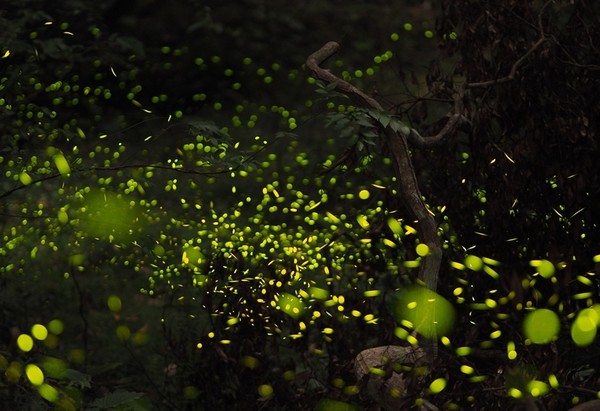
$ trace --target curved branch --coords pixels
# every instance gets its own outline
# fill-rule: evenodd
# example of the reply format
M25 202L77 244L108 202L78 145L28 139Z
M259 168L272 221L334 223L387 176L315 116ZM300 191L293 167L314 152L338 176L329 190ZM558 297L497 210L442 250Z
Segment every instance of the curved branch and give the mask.
M317 51L310 55L306 61L306 66L314 77L331 84L336 84L336 89L341 92L349 96L358 106L369 107L380 111L384 111L379 102L351 84L333 74L329 70L319 67L322 63L336 53L341 46L335 42L328 42Z
M417 222L417 232L421 243L425 244L429 247L430 253L423 261L419 270L419 278L429 289L436 290L439 270L441 264L442 252L441 243L437 235L437 226L432 215L423 201L414 170L410 157L409 150L406 138L400 133L393 130L389 127L382 127L387 138L387 144L393 157L395 173L398 181L400 197L411 216ZM306 66L314 77L325 82L335 85L336 90L348 95L358 105L383 112L383 108L379 102L351 84L335 75L328 70L323 69L320 65L339 50L339 44L335 42L328 42L317 51L309 56L306 62ZM453 120L439 133L444 137L457 126L458 118Z

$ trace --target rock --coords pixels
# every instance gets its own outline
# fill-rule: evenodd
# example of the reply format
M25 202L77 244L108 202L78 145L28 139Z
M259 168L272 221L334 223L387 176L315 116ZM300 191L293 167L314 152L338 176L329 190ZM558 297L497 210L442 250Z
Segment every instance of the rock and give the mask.
M405 395L408 381L413 375L407 376L397 372L393 368L395 364L406 365L410 367L419 367L427 364L425 351L419 347L408 347L389 345L362 350L355 358L355 375L359 384L366 388L367 394L385 410L396 410L406 407Z
M598 400L593 400L582 403L577 405L569 410L570 411L600 411L600 399L596 399Z

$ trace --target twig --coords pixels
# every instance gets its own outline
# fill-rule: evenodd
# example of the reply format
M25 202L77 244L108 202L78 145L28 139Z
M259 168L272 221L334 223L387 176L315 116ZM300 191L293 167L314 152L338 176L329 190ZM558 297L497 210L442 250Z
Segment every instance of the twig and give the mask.
M469 89L483 87L487 87L511 81L515 78L518 70L525 60L541 45L547 40L543 27L542 18L543 13L546 8L551 2L553 0L548 0L542 7L538 15L538 25L539 37L535 43L513 64L507 76L492 80L468 83L464 86Z

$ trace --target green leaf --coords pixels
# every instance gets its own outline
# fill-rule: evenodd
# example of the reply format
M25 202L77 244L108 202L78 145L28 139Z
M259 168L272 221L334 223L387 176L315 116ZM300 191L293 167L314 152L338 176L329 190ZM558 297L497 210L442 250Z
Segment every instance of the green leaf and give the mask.
M389 115L383 114L382 114L379 119L379 121L383 127L383 128L387 128L390 123L392 120L392 119Z
M91 388L91 381L92 379L90 375L81 372L73 369L66 369L64 377L66 380L70 381L72 385L76 385L80 388Z
M410 134L411 130L411 128L401 121L396 119L392 119L394 120L390 123L390 127L394 132L398 132L401 134L405 137L406 137Z

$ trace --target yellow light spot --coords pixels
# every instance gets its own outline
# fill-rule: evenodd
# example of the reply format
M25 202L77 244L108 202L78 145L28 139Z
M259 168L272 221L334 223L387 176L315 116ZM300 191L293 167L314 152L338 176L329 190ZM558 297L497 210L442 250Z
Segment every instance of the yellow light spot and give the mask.
M404 231L401 225L397 220L393 218L389 218L387 222L388 226L394 234L399 235L401 236L404 232Z
M447 383L447 381L443 378L437 378L431 383L429 387L429 391L433 394L436 394L442 391L446 387Z
M26 375L28 379L33 385L38 386L42 385L44 381L44 375L42 371L37 365L33 364L28 364L25 369Z
M327 290L317 287L310 287L308 291L311 297L317 299L321 300L325 300L329 298L329 293Z
M58 217L58 221L62 224L66 224L67 223L69 218L67 213L65 209L63 208L61 208L58 212L57 219Z
M453 261L450 263L451 267L452 267L459 270L464 270L466 268L464 264L457 262Z
M406 261L403 261L402 265L407 268L417 268L420 266L421 262L418 260L410 260Z
M242 358L242 364L246 367L252 369L254 369L259 366L260 362L257 358L249 355L247 355Z
M288 293L283 293L278 300L277 305L281 310L293 318L298 319L304 312L305 308L302 302L299 298L292 295ZM283 283L278 282L280 287Z
M523 393L518 389L513 387L508 389L508 394L512 397L518 399L522 397L523 395Z
M474 271L480 271L484 268L483 260L479 257L472 255L468 255L465 259L464 265L468 268Z
M470 375L474 373L474 368L467 365L461 365L460 370L461 372L465 374Z
M395 336L399 338L404 340L409 336L409 332L405 329L401 327L396 327L394 331Z
M370 367L369 369L369 373L374 375L383 376L385 375L385 370L384 370L380 368L374 367Z
M499 275L495 270L490 267L486 265L483 267L483 271L487 274L494 279L498 280L500 276Z
M368 223L367 217L363 215L359 215L357 218L357 221L362 228L364 229L368 229L370 226L369 221Z
M119 340L124 341L128 340L130 337L131 332L130 331L129 327L125 325L118 325L116 329L116 334Z
M549 392L550 388L547 383L537 380L531 380L527 385L527 389L532 396L534 397L538 397L546 394Z
M32 181L33 181L31 177L28 173L24 171L24 172L21 173L19 177L20 182L24 185L28 185L32 183Z
M429 247L425 244L418 244L416 247L416 251L419 256L424 257L428 256L430 251Z
M52 403L58 400L59 396L59 392L53 387L49 385L44 383L45 384L41 384L38 388L38 392L42 398L51 403Z
M263 384L258 387L258 392L261 397L268 397L272 395L273 393L273 388L271 385L267 384Z
M119 312L120 311L122 307L122 303L120 298L116 295L112 295L108 297L107 301L107 305L110 310L111 311L115 313Z
M546 344L555 339L559 332L560 328L560 322L558 316L552 311L548 309L537 309L527 314L523 323L523 330L526 337L536 344Z
M367 190L364 189L359 192L359 198L363 200L367 200L370 196L370 192Z
M497 266L501 265L500 264L500 262L496 260L486 257L482 257L483 262L488 265Z
M500 337L502 333L501 330L497 330L490 333L490 338L492 339L496 339Z
M61 320L55 319L51 320L48 324L48 328L51 333L55 335L60 335L64 330L64 326Z
M447 334L453 326L456 315L453 306L445 298L431 290L424 287L413 286L402 290L399 295L398 302L396 306L396 318L409 321L413 324L416 331L428 338L438 338Z
M598 314L593 308L587 308L579 312L571 327L571 337L575 344L579 346L589 346L595 339L599 322L598 321Z
M398 245L394 242L386 238L384 238L383 241L383 243L387 246L391 248L396 248L397 246Z
M31 331L31 335L36 339L42 341L46 339L48 335L48 330L44 325L40 324L36 324L32 326Z
M21 351L26 352L30 352L33 348L34 343L32 337L26 334L22 334L18 336L17 341L17 345Z
M581 293L577 293L572 296L573 299L577 300L581 300L589 298L591 298L593 294L590 292L585 292Z
M516 359L517 355L517 353L515 349L515 344L513 341L509 341L507 344L507 355L510 361Z
M471 352L471 348L469 347L464 346L462 347L458 347L455 351L458 356L468 356Z
M71 171L70 167L66 159L63 154L59 152L59 153L55 154L54 159L55 164L60 174L64 176L68 175L72 172Z
M554 274L555 272L555 268L554 266L550 261L546 260L531 260L530 263L531 266L537 269L537 272L543 277L547 279L551 278Z

